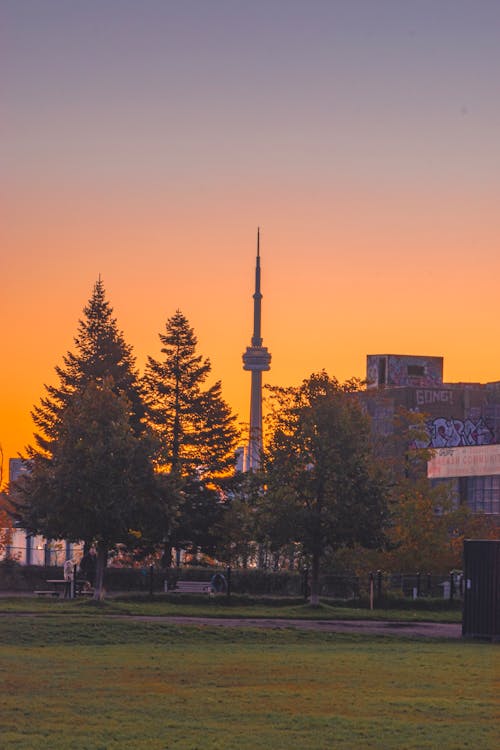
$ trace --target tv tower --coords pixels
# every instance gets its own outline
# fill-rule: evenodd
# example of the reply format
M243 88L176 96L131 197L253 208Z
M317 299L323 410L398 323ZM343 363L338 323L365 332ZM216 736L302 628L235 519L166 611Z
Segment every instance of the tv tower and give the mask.
M243 369L251 371L251 387L249 441L244 462L244 471L260 468L262 447L263 443L262 436L262 372L270 369L271 356L266 347L262 347L261 326L261 305L262 295L260 289L260 229L257 233L257 254L256 259L254 305L254 324L251 344L243 355Z

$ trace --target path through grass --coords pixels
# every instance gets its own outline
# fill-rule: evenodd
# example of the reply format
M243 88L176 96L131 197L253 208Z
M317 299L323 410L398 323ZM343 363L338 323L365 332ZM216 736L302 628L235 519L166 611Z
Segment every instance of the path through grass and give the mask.
M446 608L437 607L434 602L419 601L418 606L403 608L376 608L371 611L365 607L330 604L324 602L318 608L313 608L306 604L275 603L271 605L233 596L229 601L224 597L211 598L206 596L180 597L175 601L157 597L131 595L130 597L109 598L98 604L90 600L38 599L32 596L20 597L0 597L0 613L28 612L60 615L88 615L93 618L101 614L127 614L160 616L183 615L205 617L238 617L265 618L274 617L298 619L338 619L395 620L409 622L427 621L436 622L461 622L461 611L458 606ZM446 601L437 603L445 605Z

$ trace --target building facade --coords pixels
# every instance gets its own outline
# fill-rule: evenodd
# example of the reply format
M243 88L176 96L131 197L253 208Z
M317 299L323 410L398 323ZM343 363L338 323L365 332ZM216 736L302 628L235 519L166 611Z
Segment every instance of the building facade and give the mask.
M48 540L41 536L31 534L22 528L15 526L9 534L9 541L0 552L0 559L10 558L22 565L62 566L67 559L79 559L83 552L83 543L74 544L63 540ZM9 458L9 484L13 483L20 478L26 469L25 463L19 458Z
M443 357L383 354L367 356L367 389L365 395L366 407L373 421L375 435L382 437L390 436L394 429L394 417L400 409L425 415L427 437L421 445L435 450L434 458L429 462L428 475L433 481L449 481L456 501L467 504L473 512L500 515L500 462L493 457L499 452L494 446L500 445L500 382L485 383L446 383L443 379Z

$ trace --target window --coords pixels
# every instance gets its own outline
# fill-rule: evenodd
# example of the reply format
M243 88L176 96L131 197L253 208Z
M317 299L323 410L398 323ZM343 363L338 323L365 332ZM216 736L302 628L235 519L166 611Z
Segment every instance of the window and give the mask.
M467 481L467 503L470 509L475 513L496 514L500 514L500 476L484 476L482 477L469 477Z
M434 479L430 480L432 487L444 486L451 501L453 509L460 507L460 486L458 478L444 478L442 479ZM435 512L439 515L443 514L442 508L437 507Z
M407 375L411 377L421 377L425 376L425 367L421 365L408 365L407 368Z

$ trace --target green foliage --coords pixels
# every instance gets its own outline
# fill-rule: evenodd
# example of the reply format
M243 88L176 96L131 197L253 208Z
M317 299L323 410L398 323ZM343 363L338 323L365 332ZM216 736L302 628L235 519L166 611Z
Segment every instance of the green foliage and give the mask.
M70 351L63 358L64 366L57 366L56 370L59 380L59 385L45 386L47 395L33 411L33 419L40 432L35 435L36 445L41 453L51 452L51 442L58 439L60 418L76 393L81 392L91 382L99 382L108 377L112 378L114 391L118 394L124 394L130 402L130 421L135 431L142 431L142 420L144 409L132 349L125 341L123 335L119 330L111 308L106 298L103 284L100 278L94 286L91 298L83 311L84 316L79 322L74 352ZM30 458L37 452L32 448L29 452Z
M60 417L57 439L51 445L53 455L49 457L38 454L32 458L30 469L19 486L19 496L26 500L24 519L29 530L53 538L61 538L73 541L84 540L103 541L109 546L127 538L129 529L140 523L142 509L147 501L147 492L152 490L152 471L145 439L136 437L129 422L130 405L125 397L115 394L112 379L108 377L99 382L88 382L84 390L76 392Z
M187 318L178 310L166 323L166 331L160 335L162 359L148 358L144 380L151 422L158 436L158 463L162 470L179 474L183 476L196 474L213 480L224 474L234 463L234 453L238 436L235 424L235 419L221 394L221 382L207 387L206 382L211 370L210 361L196 353L197 340Z
M159 493L154 489L150 455L154 447L144 424L144 407L131 347L126 344L106 299L103 284L99 278L79 323L74 352L68 352L64 358L64 366L56 369L60 384L46 387L47 395L34 410L33 419L40 432L35 435L36 446L28 449L28 470L14 489L14 501L17 517L28 530L51 538L96 543L98 554L96 591L100 591L108 551L113 544L129 541L129 532L149 521L154 499L159 501Z
M259 472L252 471L248 472L238 472L224 482L224 502L221 506L221 515L217 531L218 540L217 549L217 558L229 564L233 564L239 567L245 566L251 561L256 562L258 555L258 542L266 539L264 531L260 526L260 522L263 516L260 512L263 492L263 477Z
M213 554L216 547L215 531L221 516L220 496L217 491L224 477L234 464L234 455L238 438L234 415L222 397L220 381L209 387L206 382L211 370L210 362L196 353L197 339L185 316L178 310L167 322L165 333L160 334L162 360L148 358L144 380L144 385L148 406L149 421L157 439L156 463L159 473L160 493L169 482L175 484L176 495L168 494L162 522L157 526L158 540L162 539L165 545L165 560L169 565L172 547L181 547L191 552L201 549L208 554Z
M367 559L368 566L396 572L440 573L462 566L463 540L468 537L485 538L495 538L496 529L494 521L471 512L467 506L457 504L452 495L450 482L433 483L427 477L427 463L434 452L427 447L426 415L401 409L396 415L390 453L385 460L392 474L390 512L390 523L387 530L388 544L386 550Z
M384 527L387 516L387 492L386 479L378 463L373 459L369 422L354 394L359 385L358 381L349 381L343 385L323 372L310 376L300 387L272 389L272 410L270 420L270 435L264 457L264 464L267 486L262 506L271 543L278 546L286 542L299 542L312 560L312 597L318 599L319 562L329 551L357 543L367 547L377 547L384 542Z
M157 520L164 520L164 524L156 528L156 538L161 538L170 545L184 550L189 555L196 556L201 549L206 556L212 557L216 550L218 542L218 527L222 511L219 492L209 485L192 477L186 477L182 478L175 475L158 474L156 478L157 484L166 489L168 498L168 488L173 487L175 492L170 494L171 501L163 504L164 511L157 515Z
M33 454L29 470L18 483L16 504L25 526L29 530L49 538L93 541L97 546L97 578L95 588L99 595L102 589L102 577L110 546L128 541L130 529L140 528L146 515L148 504L155 497L152 466L149 457L148 442L144 435L137 437L130 424L130 404L124 396L115 394L112 378L107 377L98 382L88 382L84 388L74 394L59 418L57 439L51 442L51 455Z

